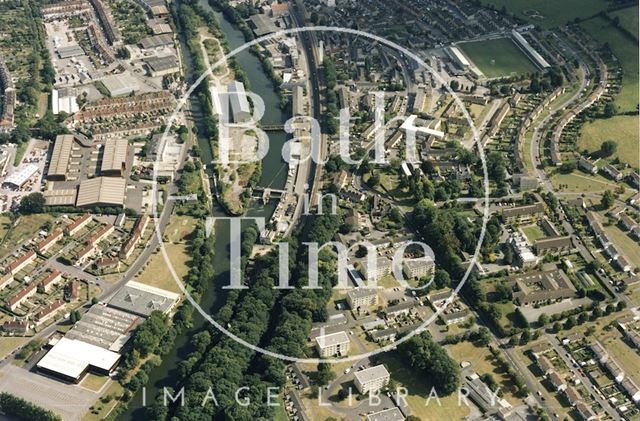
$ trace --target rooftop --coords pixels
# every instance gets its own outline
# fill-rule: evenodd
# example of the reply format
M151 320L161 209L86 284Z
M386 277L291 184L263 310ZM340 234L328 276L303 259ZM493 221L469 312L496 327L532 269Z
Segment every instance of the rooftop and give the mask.
M389 372L384 365L380 364L380 365L375 366L359 371L355 372L355 377L361 384L365 384L372 381L389 376Z
M126 180L122 178L108 177L97 177L92 179L84 180L80 183L76 206L80 207L84 206L109 205L123 206L125 200Z
M43 369L58 373L71 378L77 378L90 366L109 371L118 362L120 355L114 352L77 340L70 339L62 337L54 346L37 364L37 367Z

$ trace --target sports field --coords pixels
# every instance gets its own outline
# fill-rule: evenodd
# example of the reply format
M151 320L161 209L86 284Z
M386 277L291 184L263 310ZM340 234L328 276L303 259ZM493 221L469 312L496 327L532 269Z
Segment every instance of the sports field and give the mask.
M578 140L578 150L586 149L591 153L599 150L602 143L606 140L614 140L618 145L616 152L613 156L634 167L638 165L638 158L640 155L640 146L639 141L640 137L639 120L639 116L616 116L611 118L595 120L586 124L582 127L581 134Z
M614 27L606 20L600 17L596 17L580 24L596 41L602 43L608 43L614 54L618 58L623 69L622 88L621 92L615 97L615 102L618 106L621 112L631 111L635 111L639 101L639 59L638 44L625 35L623 32ZM638 7L623 10L629 10L629 13L636 13L636 22Z
M514 73L521 74L535 72L536 69L532 62L526 57L510 38L499 38L501 39L488 40L464 43L458 45L477 67L489 78L508 76Z
M512 14L531 23L547 28L555 27L564 24L576 18L586 18L592 16L605 9L608 5L607 0L564 0L560 1L538 0L482 0L483 5L490 5L500 10L504 7Z

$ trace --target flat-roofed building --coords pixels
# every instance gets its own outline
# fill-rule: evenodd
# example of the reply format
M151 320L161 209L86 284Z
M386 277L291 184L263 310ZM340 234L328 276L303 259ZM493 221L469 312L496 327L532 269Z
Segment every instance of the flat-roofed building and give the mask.
M110 307L129 312L143 317L147 317L154 311L159 311L165 314L169 313L173 308L179 299L179 295L175 293L133 281L129 281L125 286L120 289L107 304Z
M378 304L378 296L376 288L356 288L347 291L347 301L351 309L356 310L360 308L367 308Z
M69 236L73 236L79 232L94 219L91 214L85 214L77 219L65 228L65 233Z
M375 271L369 272L368 260L364 260L361 265L363 274L365 279L368 280L371 276L371 280L377 281L388 275L392 274L392 260L387 257L382 256L376 259L376 264Z
M100 171L102 176L109 176L122 177L126 169L128 142L126 139L108 139L105 143L103 150L102 162Z
M316 339L316 345L319 355L325 358L337 356L346 356L349 351L350 344L348 335L343 331L319 336Z
M576 297L576 289L572 282L562 270L557 269L553 270L540 272L533 272L515 275L507 279L507 283L513 290L513 299L520 305L543 304L549 302L572 298Z
M355 372L354 376L355 378L355 384L359 392L363 394L366 394L370 392L376 392L386 386L390 380L390 375L385 366L381 364L366 369Z
M412 279L417 278L417 279L425 277L431 274L434 267L434 261L430 257L426 256L425 257L416 259L404 259L402 264L403 272L407 277Z
M367 421L404 421L405 418L400 409L396 407L393 407L377 412L367 415Z
M34 251L31 250L21 256L16 260L9 264L8 269L11 274L15 275L35 260L37 256Z
M124 207L126 186L126 180L122 178L110 177L97 177L95 178L81 181L76 204L77 207L108 206Z
M63 181L67 179L68 173L73 147L75 141L74 135L68 134L63 134L56 137L53 148L47 174L47 179L53 181Z
M57 342L51 349L36 365L38 370L77 384L88 371L93 371L100 374L109 375L115 368L120 359L120 354L99 347L79 340L70 339L63 337L57 341Z
M123 72L125 73L111 75L104 78L100 81L108 91L110 96L113 97L128 95L140 91L140 86L136 78L134 78L129 72Z
M38 253L45 253L60 240L63 236L63 231L59 229L56 229L48 236L39 243L36 247Z
M294 116L301 116L305 115L304 98L304 88L301 86L295 86L292 91L292 112Z
M249 121L251 117L251 110L243 82L234 81L227 85L227 90L229 97L231 114L234 122L237 123L241 123Z

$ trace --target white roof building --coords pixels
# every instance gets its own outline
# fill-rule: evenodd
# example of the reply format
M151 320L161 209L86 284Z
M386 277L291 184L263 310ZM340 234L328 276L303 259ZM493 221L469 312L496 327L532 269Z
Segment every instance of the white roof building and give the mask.
M120 354L108 350L79 340L69 339L63 337L52 348L37 364L37 368L55 375L78 382L84 373L85 373L91 368L106 373L111 372L120 359Z
M19 167L19 169L11 174L4 180L3 185L5 184L15 188L20 188L29 180L38 173L39 169L37 165L33 164L27 164Z

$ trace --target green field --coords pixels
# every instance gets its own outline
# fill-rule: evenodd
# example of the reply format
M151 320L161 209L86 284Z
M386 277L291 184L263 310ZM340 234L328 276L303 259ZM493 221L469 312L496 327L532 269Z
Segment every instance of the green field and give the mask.
M536 68L533 64L519 49L510 38L502 38L498 39L472 42L459 44L459 46L477 67L489 78L508 76L513 73L520 74L535 72Z
M555 173L550 179L554 187L558 192L569 193L599 192L603 192L608 189L613 190L618 186L610 180L598 175L594 176L588 175L578 170L577 170L570 174L565 174Z
M620 26L622 27L631 33L637 36L639 29L639 6L629 7L631 8L622 9L608 14L613 18L618 17L620 21Z
M541 228L536 225L537 224L533 224L527 226L521 227L521 230L526 237L529 241L530 243L534 243L537 240L545 237L545 235Z
M615 244L617 249L625 255L629 260L633 267L640 267L640 249L638 246L637 242L615 225L604 226L611 241Z
M490 5L499 10L505 7L507 11L522 19L545 28L555 27L564 24L577 18L586 18L592 16L605 9L608 5L607 0L564 0L560 1L538 0L482 0L483 5Z
M638 158L640 155L640 146L639 141L640 137L639 120L639 116L616 116L609 119L602 119L587 123L582 128L578 143L578 150L586 149L591 153L597 151L605 140L614 140L618 145L616 152L613 156L634 167L638 167Z
M597 41L603 43L608 43L614 54L619 60L623 70L622 89L620 93L616 96L615 101L622 112L629 111L635 111L639 101L639 59L638 44L626 36L622 32L611 25L608 21L601 17L597 17L584 22L581 25L589 35ZM637 13L638 9L636 6L635 11L637 22Z

